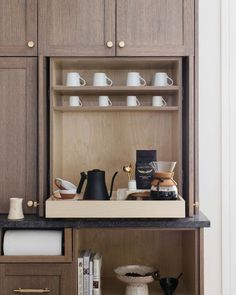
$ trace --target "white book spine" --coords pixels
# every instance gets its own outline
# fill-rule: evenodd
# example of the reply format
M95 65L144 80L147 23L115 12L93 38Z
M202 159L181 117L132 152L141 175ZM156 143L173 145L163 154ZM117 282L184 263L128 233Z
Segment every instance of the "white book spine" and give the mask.
M85 255L84 256L84 273L83 271L84 277L84 295L89 295L89 290L90 286L89 281L89 270L90 264L89 266L90 257L90 253L91 255L90 251L86 251Z
M82 257L78 257L78 295L83 295L83 255Z
M100 255L96 254L93 261L93 295L101 295L101 273L102 259Z
M91 258L90 263L90 270L89 285L90 283L89 290L89 295L93 295L93 258Z

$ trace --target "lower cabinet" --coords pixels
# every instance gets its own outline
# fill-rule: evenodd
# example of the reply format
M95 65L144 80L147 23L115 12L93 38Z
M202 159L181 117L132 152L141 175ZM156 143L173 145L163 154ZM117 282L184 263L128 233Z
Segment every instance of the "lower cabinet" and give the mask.
M0 266L1 277L0 278L0 283L1 295L5 295L28 294L39 294L43 293L53 295L76 295L76 273L73 264L6 264Z

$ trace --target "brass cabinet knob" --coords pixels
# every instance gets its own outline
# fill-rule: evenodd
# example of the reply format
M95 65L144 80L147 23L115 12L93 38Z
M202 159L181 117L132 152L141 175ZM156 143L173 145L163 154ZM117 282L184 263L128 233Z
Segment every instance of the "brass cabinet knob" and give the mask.
M33 48L35 45L34 41L29 41L28 43L28 47L31 48Z
M108 41L106 44L108 48L112 48L113 46L113 42L112 41Z
M125 42L124 41L120 41L119 44L120 49L121 48L125 47Z
M37 208L39 205L39 203L35 201L29 200L27 203L27 207L32 208L32 207Z

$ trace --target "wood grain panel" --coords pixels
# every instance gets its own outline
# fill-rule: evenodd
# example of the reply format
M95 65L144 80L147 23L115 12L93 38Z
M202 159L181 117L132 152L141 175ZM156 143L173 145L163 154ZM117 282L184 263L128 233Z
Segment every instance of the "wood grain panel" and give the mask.
M37 55L37 0L1 0L0 3L0 56L33 56ZM27 42L32 41L36 44L33 48L29 48Z
M41 0L39 3L39 52L43 55L61 55L94 56L105 55L110 56L115 54L115 47L109 49L106 45L107 40L115 43L115 1L111 0L70 0L66 1L62 0Z
M36 155L37 147L37 60L33 58L29 59L25 58L0 58L0 87L1 95L0 99L1 103L0 116L0 131L1 135L0 142L0 165L2 168L0 171L0 194L1 198L0 207L0 213L8 213L9 197L22 197L26 201L30 199L36 200L37 180L37 172L36 174L37 163ZM25 213L30 211L24 205ZM30 212L33 212L31 208Z
M125 112L105 113L97 112L75 113L70 112L68 113L58 114L54 115L55 120L54 129L54 160L53 165L59 169L54 170L54 177L63 177L77 184L80 177L80 172L96 168L103 169L107 172L106 177L108 187L112 176L115 171L119 172L115 184L114 190L123 187L127 187L127 177L122 170L123 165L130 162L135 165L136 149L157 149L159 160L178 160L173 158L173 148L177 149L176 145L172 145L172 135L178 130L173 130L172 119L172 112L167 112L163 113L147 112L138 113L134 112ZM58 122L60 116L62 116L61 121ZM60 131L60 123L62 128Z
M13 290L18 288L33 289L43 289L48 288L51 292L48 294L57 295L76 295L76 286L75 265L71 264L28 264L6 265L2 264L0 267L1 274L0 283L2 287L1 292L3 292L3 295L10 295L17 294Z
M192 36L194 33L194 6L193 1L189 0L117 0L117 41L125 41L125 47L121 48L117 47L117 52L119 56L134 55L148 56L152 55L161 56L169 56L188 55L193 49L193 41Z

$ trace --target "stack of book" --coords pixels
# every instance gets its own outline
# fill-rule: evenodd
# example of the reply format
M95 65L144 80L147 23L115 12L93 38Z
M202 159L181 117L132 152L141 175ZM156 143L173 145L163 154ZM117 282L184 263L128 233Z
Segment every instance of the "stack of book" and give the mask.
M78 263L78 295L101 295L101 272L102 258L100 254L99 253L95 253L90 250L83 250L79 252Z

